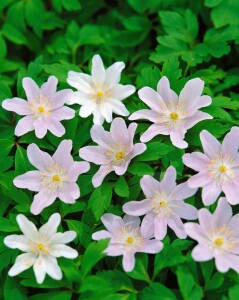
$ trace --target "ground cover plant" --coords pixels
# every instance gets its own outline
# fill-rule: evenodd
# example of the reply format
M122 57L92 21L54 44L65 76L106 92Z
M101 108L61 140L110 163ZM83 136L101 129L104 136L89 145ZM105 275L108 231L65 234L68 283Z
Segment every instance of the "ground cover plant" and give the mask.
M239 0L151 0L147 1L137 0L114 1L100 0L1 0L0 45L0 195L0 299L13 300L63 299L98 300L205 299L238 300L239 289L239 98L238 94L239 74L239 35Z

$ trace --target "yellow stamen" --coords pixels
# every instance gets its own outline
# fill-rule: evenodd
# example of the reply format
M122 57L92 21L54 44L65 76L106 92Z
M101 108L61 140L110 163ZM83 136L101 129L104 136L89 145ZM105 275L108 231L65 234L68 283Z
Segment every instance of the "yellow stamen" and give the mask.
M227 170L226 166L224 165L220 165L219 167L219 171L222 173L226 172Z
M173 120L178 120L178 114L175 112L171 112L170 114L170 118Z
M220 246L222 246L224 242L223 238L218 238L214 241L215 245Z
M37 247L40 251L44 249L44 245L42 243L38 243L40 244L37 244Z
M132 238L131 236L127 238L126 243L128 244L132 244L133 242L133 236Z
M38 108L38 112L40 113L44 113L45 111L44 107L40 105Z
M59 183L60 181L60 176L56 174L52 177L52 181L56 183Z
M103 96L103 92L102 91L98 91L97 93L97 97L102 98Z
M123 157L125 157L124 152L120 151L121 152L117 152L115 155L115 156L117 160L121 160L125 158Z
M166 206L166 202L164 201L160 201L159 204L161 207L165 207Z

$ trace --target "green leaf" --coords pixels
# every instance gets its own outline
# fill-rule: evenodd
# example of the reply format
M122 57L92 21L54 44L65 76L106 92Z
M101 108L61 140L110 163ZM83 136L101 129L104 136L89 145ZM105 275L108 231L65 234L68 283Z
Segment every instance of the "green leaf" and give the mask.
M149 66L144 68L143 68L137 78L137 84L138 88L142 88L143 87L148 86L154 89L156 89L157 85L158 82L161 77L161 75L159 70L157 67L153 67Z
M150 142L148 143L147 144L147 148L145 152L135 158L136 161L149 161L160 160L158 159L165 155L174 150L174 148L165 144L158 142Z
M148 255L146 254L136 254L136 263L134 268L133 271L127 273L129 276L135 279L140 280L147 282L150 282L150 278L148 272Z
M28 300L40 300L44 299L49 300L70 300L72 296L72 292L70 291L62 291L64 292L59 291L57 292L53 292L43 293L32 296L29 297Z
M28 42L26 36L16 27L8 23L5 23L2 29L2 32L5 37L9 40L19 45L27 44Z
M17 299L18 300L26 300L28 299L24 291L17 282L15 278L12 278L8 276L5 282L4 287L4 299L13 300Z
M115 183L114 187L115 193L121 197L129 197L129 188L127 183L123 176L120 176L117 182Z
M79 240L80 244L81 244L85 247L87 247L89 244L91 240L92 230L88 225L83 222L80 221L67 219L66 222L70 230L74 230L77 234L77 236Z
M27 151L23 148L18 145L17 146L17 150L15 156L15 177L19 175L23 174L33 169L33 168L28 159L27 155Z
M145 288L141 291L140 291L138 299L141 300L164 300L177 300L177 298L172 291L160 283L158 283L152 282L150 286Z
M130 173L134 175L143 176L147 174L147 175L151 175L151 177L154 173L153 169L147 164L140 162L135 162L135 163L129 166L128 171Z
M229 300L238 300L239 290L239 285L236 285L234 286L229 289L229 294L228 292L229 298Z

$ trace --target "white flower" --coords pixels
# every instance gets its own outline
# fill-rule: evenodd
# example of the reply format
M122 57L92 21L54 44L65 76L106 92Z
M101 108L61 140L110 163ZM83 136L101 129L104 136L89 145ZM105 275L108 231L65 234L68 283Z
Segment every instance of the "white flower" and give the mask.
M4 244L8 247L14 249L18 249L26 253L18 256L15 263L9 271L9 276L14 276L28 269L32 266L35 274L37 283L40 284L44 281L46 274L56 280L60 280L62 277L62 272L57 262L57 257L63 257L73 259L77 257L78 255L77 251L64 244L75 240L76 235L75 231L68 231L63 233L57 232L57 228L60 224L61 218L59 213L55 213L49 218L48 222L41 227L38 231L35 225L27 219L24 215L20 214L17 217L17 222L24 235L13 235L7 236L4 240Z
M101 58L99 55L95 55L92 60L92 75L70 71L67 80L68 84L77 89L77 90L67 104L74 104L76 103L82 105L79 114L82 118L85 118L92 114L94 115L93 123L98 125L102 125L105 119L109 124L112 120L112 112L122 116L128 116L129 112L121 101L135 92L135 87L131 85L125 85L119 84L121 72L125 68L125 64L122 62L117 62L105 69Z

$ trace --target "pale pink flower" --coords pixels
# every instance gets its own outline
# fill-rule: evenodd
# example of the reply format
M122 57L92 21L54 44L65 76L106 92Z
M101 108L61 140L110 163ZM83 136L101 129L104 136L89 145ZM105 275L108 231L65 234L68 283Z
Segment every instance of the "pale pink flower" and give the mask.
M55 280L62 280L62 272L57 262L57 258L62 257L73 259L78 256L78 252L65 244L73 241L76 237L76 231L57 232L57 229L60 224L61 218L60 213L56 213L51 216L46 224L44 224L38 231L34 224L27 219L24 215L20 214L17 217L17 222L23 234L21 235L12 235L5 237L4 244L8 247L14 249L18 249L26 253L24 253L17 256L15 263L8 272L9 276L15 276L33 266L33 270L38 284L42 284L47 274Z
M205 205L209 205L213 204L221 193L223 191L229 203L233 205L239 203L239 155L238 151L239 145L239 127L233 127L229 133L224 138L222 144L214 137L208 131L204 130L200 133L200 137L204 153L196 152L189 154L185 154L183 157L183 161L185 165L193 169L199 173L189 178L188 183L190 187L202 187L202 200Z
M239 273L239 213L232 217L232 210L226 199L227 198L220 198L215 212L212 214L205 208L199 209L199 224L195 223L187 223L184 225L187 233L190 237L198 242L198 245L192 250L192 256L195 261L207 261L215 258L216 267L219 272L227 272L230 268Z
M69 89L67 89L56 92L56 89L58 81L55 76L50 76L47 82L43 84L40 89L38 86L32 79L27 77L23 79L22 83L27 97L27 101L19 98L7 99L3 101L2 106L5 109L26 117L20 119L15 129L15 135L20 136L30 131L34 130L37 137L41 139L45 136L48 130L57 137L61 137L65 132L65 128L59 121L71 119L75 116L75 111L63 105L71 98L73 91Z
M142 142L148 142L157 135L161 134L164 135L169 135L173 145L179 148L185 148L189 145L184 140L185 132L199 122L206 119L212 119L212 116L204 112L198 110L199 108L209 106L212 101L211 97L205 95L201 96L204 87L204 83L201 79L197 78L188 81L178 97L174 91L170 89L170 84L167 78L164 75L158 83L157 92L149 87L145 87L139 90L138 94L141 100L151 108L140 110L132 114L128 120L145 119L155 123L149 127L147 131L142 134L141 139Z
M79 114L83 119L93 114L94 118L93 119L94 124L102 125L105 119L109 124L112 120L112 112L122 116L128 116L129 112L121 101L135 92L135 87L132 85L125 85L119 84L121 73L125 66L124 62L117 62L110 66L109 68L105 69L101 58L99 55L94 55L92 61L92 75L70 71L68 74L67 83L78 90L67 103L70 104L77 104L81 105Z
M131 216L125 215L123 219L120 217L109 213L105 213L101 218L102 223L103 223L107 230L102 230L94 233L91 237L95 240L99 240L103 239L110 238L109 244L105 252L109 256L118 256L123 255L123 267L126 272L129 272L133 270L135 265L135 256L134 258L136 252L141 252L153 254L160 252L162 250L163 246L162 242L154 239L149 235L143 234L140 225L140 218Z
M125 173L132 158L142 153L146 150L145 144L141 143L133 144L133 140L137 124L132 122L127 129L125 121L121 118L116 118L111 122L110 133L104 130L103 126L99 125L94 125L91 130L91 136L92 140L100 146L87 146L80 149L79 153L80 157L87 161L92 162L96 164L101 166L97 173L94 176L92 180L93 186L96 187L100 186L104 179L107 174L113 171L118 175L122 175Z
M141 229L142 233L146 235L154 235L156 239L161 240L167 235L167 225L171 228L180 239L184 239L187 236L185 232L183 223L181 219L192 220L197 219L197 209L193 206L183 201L185 199L190 197L196 193L197 189L189 188L187 182L176 185L176 171L174 167L170 166L166 171L161 182L158 181L151 176L145 175L140 182L141 187L147 199L140 201L131 201L123 205L123 211L128 214L134 216L140 216L145 215L142 222Z
M90 168L89 162L78 162L74 161L71 155L72 145L72 140L63 140L60 144L52 157L46 152L41 151L36 144L30 144L27 149L27 155L31 164L39 170L30 171L22 175L16 177L13 182L16 187L21 188L25 188L29 190L39 192L39 193L34 196L34 199L30 209L31 213L38 214L46 207L51 205L55 201L57 197L63 202L73 204L80 195L80 190L76 182L80 174L87 172Z

